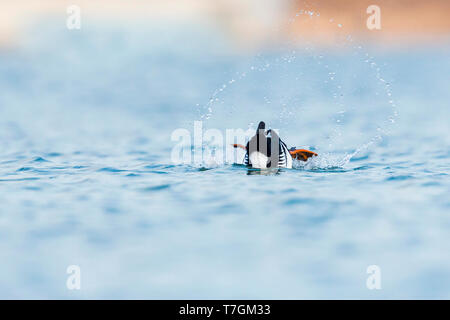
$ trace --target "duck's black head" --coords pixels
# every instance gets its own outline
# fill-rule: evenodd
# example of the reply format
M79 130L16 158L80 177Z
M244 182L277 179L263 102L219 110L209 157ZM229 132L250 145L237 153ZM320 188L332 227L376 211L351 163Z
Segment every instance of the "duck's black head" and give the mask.
M265 155L270 155L270 138L268 139L266 135L265 128L265 123L264 121L260 121L257 128L255 136L252 137L247 145L247 152L251 153L254 151L262 152Z
M265 128L265 123L262 121L260 121L258 125L257 132L257 133L261 132L258 130L264 130Z

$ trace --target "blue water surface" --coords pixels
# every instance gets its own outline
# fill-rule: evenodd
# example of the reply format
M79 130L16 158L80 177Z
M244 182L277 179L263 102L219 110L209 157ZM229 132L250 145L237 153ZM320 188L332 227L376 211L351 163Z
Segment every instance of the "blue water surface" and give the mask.
M16 48L0 51L0 298L253 298L257 299L346 298L450 298L450 192L449 78L450 61L448 39L435 46L379 50L366 44L345 43L343 51L330 48L261 48L256 55L231 49L230 40L214 28L141 26L137 28L92 25L74 33L48 21L29 31ZM203 163L173 164L171 133L179 127L192 131L194 121L203 119L205 128L246 128L261 120L278 129L289 146L310 147L320 154L318 159L276 173L258 174L240 165ZM381 269L382 290L368 290L366 269L375 264ZM78 265L81 269L81 290L67 290L67 266Z

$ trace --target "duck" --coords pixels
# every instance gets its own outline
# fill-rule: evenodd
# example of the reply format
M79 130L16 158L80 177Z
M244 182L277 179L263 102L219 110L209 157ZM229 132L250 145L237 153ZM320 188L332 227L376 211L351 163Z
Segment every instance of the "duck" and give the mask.
M260 121L257 128L254 136L249 140L245 146L238 144L232 145L236 148L243 148L246 152L243 160L243 164L249 167L257 169L292 168L293 160L307 161L311 157L317 156L317 153L304 149L297 149L293 146L290 150L285 143L274 130L270 129L266 131L266 126L264 121Z

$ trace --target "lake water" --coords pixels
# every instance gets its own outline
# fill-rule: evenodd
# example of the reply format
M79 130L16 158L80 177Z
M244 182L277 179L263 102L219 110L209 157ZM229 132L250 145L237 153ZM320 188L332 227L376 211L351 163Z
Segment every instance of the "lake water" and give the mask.
M307 46L260 49L257 54L231 52L228 40L212 28L127 27L92 26L73 33L47 22L29 30L16 48L0 52L0 298L244 298L291 299L314 298L450 298L450 165L449 104L450 38L436 45L384 51L354 41L341 42L342 50L328 50ZM171 132L181 127L192 133L195 120L203 120L204 129L254 128L261 119L277 130L289 146L313 148L320 155L316 160L274 174L252 174L243 165L202 163L173 164ZM366 288L367 267L376 264L381 269L381 291ZM81 270L81 290L67 290L67 266L76 264Z

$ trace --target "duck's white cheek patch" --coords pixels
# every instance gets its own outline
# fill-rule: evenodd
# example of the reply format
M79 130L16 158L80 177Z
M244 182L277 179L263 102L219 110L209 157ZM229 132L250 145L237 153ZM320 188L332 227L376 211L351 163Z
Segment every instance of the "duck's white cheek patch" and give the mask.
M249 155L250 162L253 168L257 168L261 169L263 168L267 168L268 158L268 157L263 154L259 152L255 151Z

